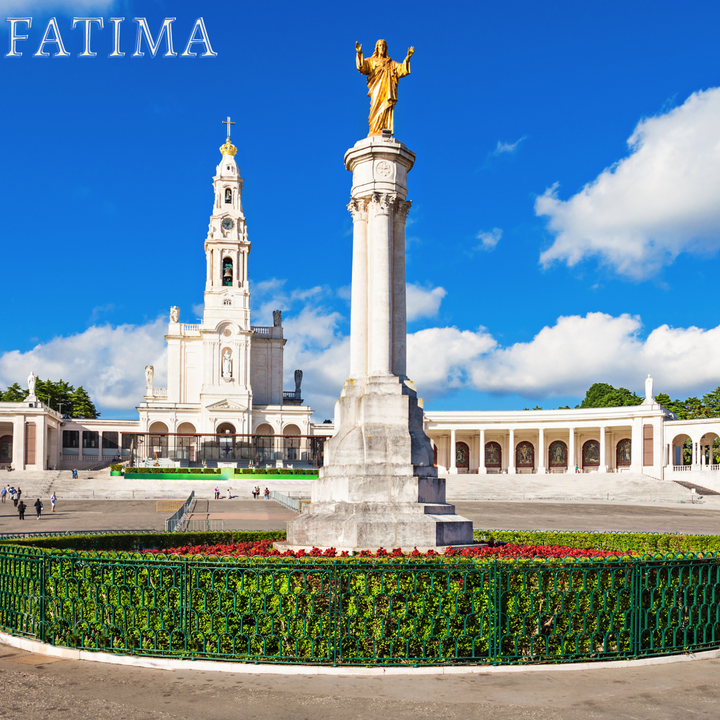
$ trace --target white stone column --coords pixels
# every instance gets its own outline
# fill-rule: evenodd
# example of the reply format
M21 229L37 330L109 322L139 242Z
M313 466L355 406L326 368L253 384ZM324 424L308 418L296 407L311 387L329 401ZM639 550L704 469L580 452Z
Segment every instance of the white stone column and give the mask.
M399 377L406 377L406 339L407 335L406 322L406 281L405 228L407 215L412 202L399 200L396 204L394 214L392 246L392 373Z
M13 421L13 455L12 466L14 470L23 470L25 467L24 463L25 459L25 417L21 415L16 415Z
M516 471L515 464L515 440L514 429L509 429L508 452L508 473L513 475Z
M485 463L485 430L481 429L479 432L479 453L478 474L487 474L487 469Z
M370 295L370 304L371 310L369 327L370 347L370 359L369 376L386 376L391 374L391 333L392 319L391 296L391 264L390 260L392 223L391 211L395 198L387 193L375 193L371 203L370 234L369 249L370 253L369 274L372 281L372 289Z
M368 254L367 241L367 200L352 200L348 206L353 218L352 294L351 299L351 344L350 377L355 378L365 377L368 373Z
M206 290L209 291L212 286L212 250L207 248L206 253Z
M46 447L47 427L45 416L39 415L36 419L36 445L35 468L39 470L43 470L47 469L46 456L47 451Z
M568 472L574 473L577 465L578 465L576 456L575 429L573 428L569 428L568 449Z
M544 428L540 427L538 431L538 443L537 462L536 460L538 474L546 474L545 459L545 449Z
M601 473L606 473L608 468L607 465L607 443L606 438L607 432L607 428L603 426L600 429L600 464L598 470Z
M642 418L634 418L632 426L631 449L631 470L634 472L642 472L643 458L643 433Z
M449 474L457 474L456 457L456 430L451 428L450 443L450 462L448 470Z

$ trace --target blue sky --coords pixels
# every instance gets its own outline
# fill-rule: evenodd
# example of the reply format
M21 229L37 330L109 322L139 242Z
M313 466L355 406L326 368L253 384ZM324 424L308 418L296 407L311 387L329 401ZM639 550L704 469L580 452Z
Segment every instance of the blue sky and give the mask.
M163 371L163 331L170 305L181 306L181 321L194 322L202 301L205 268L203 243L212 206L211 181L224 137L223 118L232 115L249 231L254 324L268 324L275 306L285 310L287 387L295 366L305 369L305 397L327 418L346 371L352 221L346 209L351 179L342 162L344 152L367 133L366 81L354 68L354 42L369 53L380 36L398 61L413 44L412 74L400 82L395 136L418 154L409 180L412 205L408 237L410 372L431 409L507 409L575 404L592 382L607 381L641 391L646 373L656 376L656 390L678 395L706 392L720 383L716 269L720 230L720 68L716 46L720 7L716 2L523 2L413 3L374 13L346 3L40 1L0 0L0 17L33 17L20 57L9 57L9 22L0 23L0 131L4 140L0 178L0 243L2 250L0 385L24 380L30 371L88 386L105 416L133 417L149 362ZM133 56L137 17L145 17L153 34L171 16L176 56ZM216 57L180 57L193 24L202 15ZM55 17L69 56L34 57L50 17ZM83 29L71 29L72 17L103 16L105 28L92 30L93 57L82 57ZM112 49L111 17L123 17L120 58L107 58Z

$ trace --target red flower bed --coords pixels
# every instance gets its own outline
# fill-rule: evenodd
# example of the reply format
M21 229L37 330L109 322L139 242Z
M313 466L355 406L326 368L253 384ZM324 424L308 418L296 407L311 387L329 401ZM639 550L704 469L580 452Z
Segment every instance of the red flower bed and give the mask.
M205 545L183 546L162 550L148 551L155 554L200 555L262 557L292 557L299 558L306 557L345 558L350 556L347 551L338 552L334 547L324 550L314 548L310 551L280 551L273 547L273 540L251 542ZM559 546L517 545L506 544L493 546L482 546L461 549L447 548L444 557L484 557L511 558L530 557L553 558L576 557L601 557L616 556L620 553L605 550L583 549ZM364 550L359 553L359 557L375 558L390 557L441 557L437 552L431 550L421 554L416 548L412 553L404 553L398 548L390 551L380 548L375 552Z

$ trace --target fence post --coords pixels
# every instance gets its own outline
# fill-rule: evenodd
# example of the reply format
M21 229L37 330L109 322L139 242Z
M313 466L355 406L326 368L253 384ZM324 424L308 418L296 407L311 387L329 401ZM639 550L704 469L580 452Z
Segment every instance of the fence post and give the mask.
M41 642L46 642L46 578L47 574L46 569L46 565L48 558L47 554L43 553L42 560L40 564L40 614L40 629L39 638Z
M501 612L500 603L500 584L497 558L493 558L490 574L490 592L488 593L491 599L492 606L490 610L491 621L489 645L490 656L493 665L497 665L499 652L500 616Z
M631 624L632 628L632 656L636 658L640 655L641 648L642 600L642 582L643 576L642 567L645 561L638 559L633 563Z
M338 622L338 615L340 599L340 589L338 585L337 560L333 560L332 567L332 574L331 585L333 590L330 597L331 627L332 657L333 667L337 667Z

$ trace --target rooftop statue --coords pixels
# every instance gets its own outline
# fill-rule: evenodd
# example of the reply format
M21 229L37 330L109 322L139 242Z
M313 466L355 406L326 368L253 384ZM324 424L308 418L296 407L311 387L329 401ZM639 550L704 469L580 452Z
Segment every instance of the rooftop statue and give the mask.
M356 65L359 72L367 76L368 95L371 99L371 106L369 118L369 136L381 135L384 128L394 132L394 108L397 101L397 91L399 79L410 74L410 59L414 53L414 47L410 47L403 63L394 62L388 55L386 40L380 39L376 44L374 53L368 58L363 57L362 46L356 42Z

